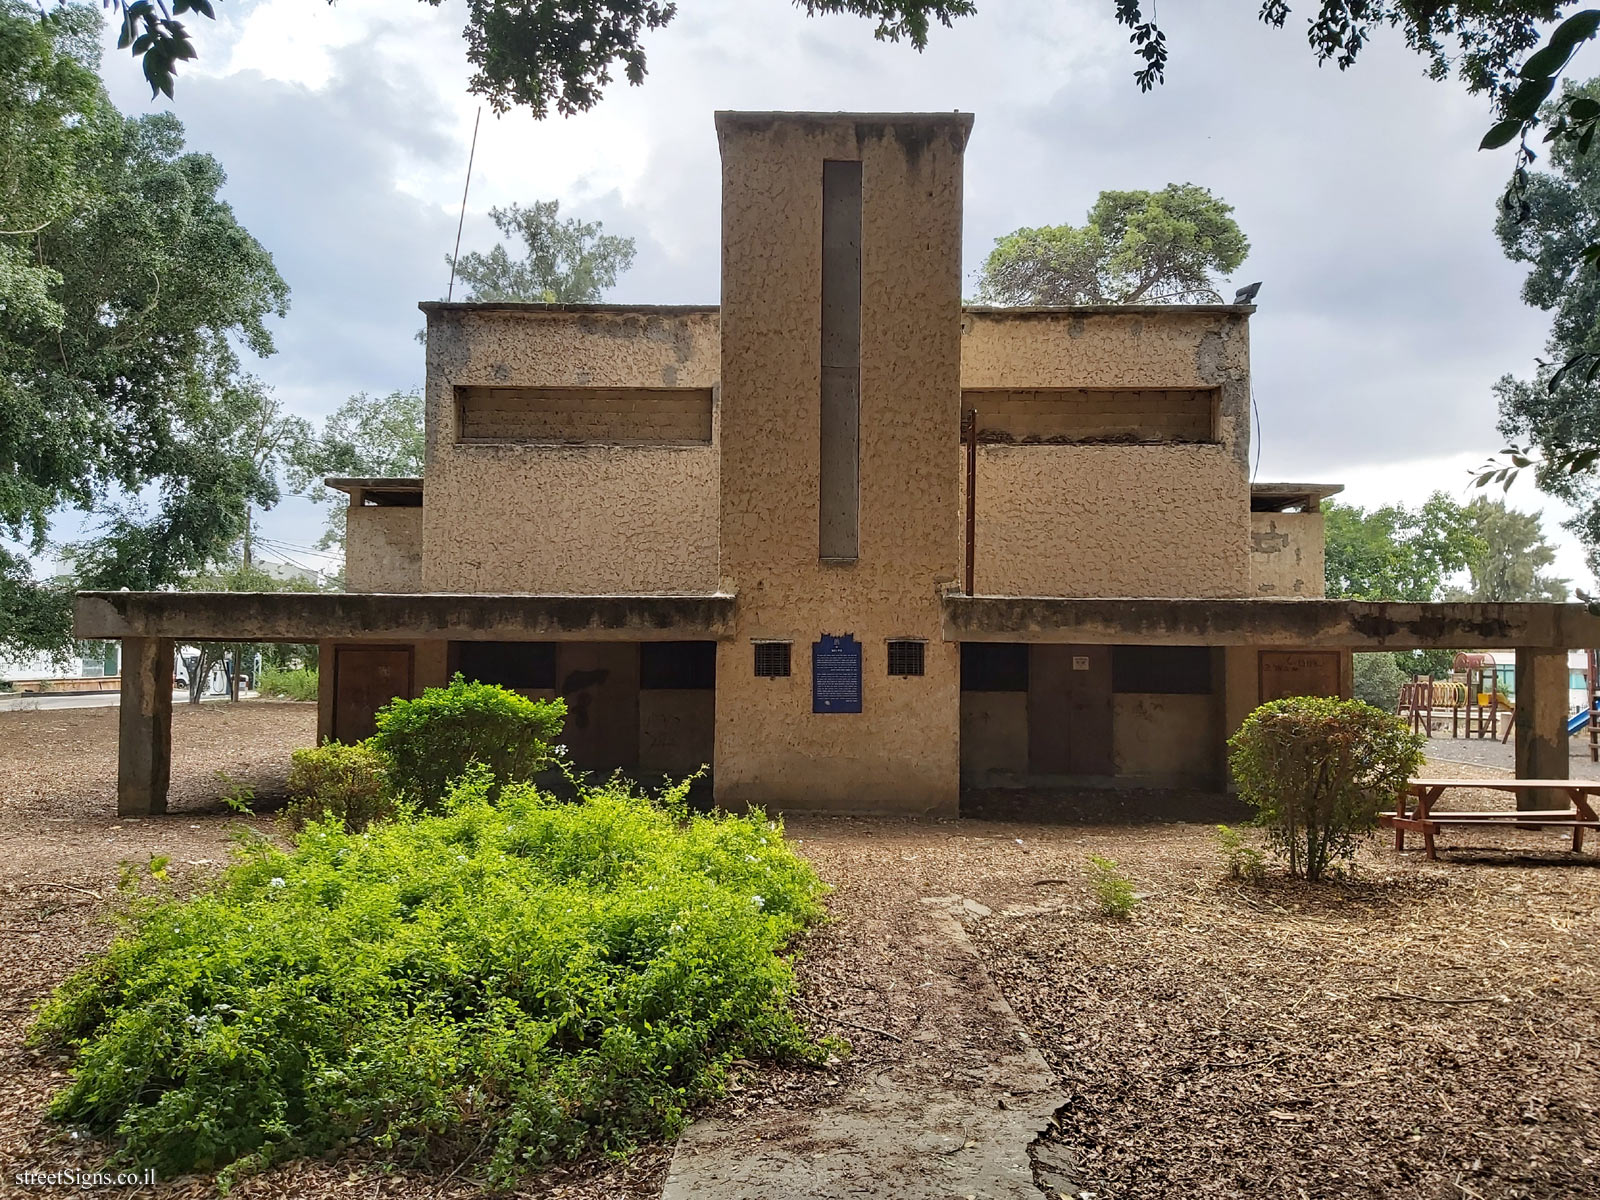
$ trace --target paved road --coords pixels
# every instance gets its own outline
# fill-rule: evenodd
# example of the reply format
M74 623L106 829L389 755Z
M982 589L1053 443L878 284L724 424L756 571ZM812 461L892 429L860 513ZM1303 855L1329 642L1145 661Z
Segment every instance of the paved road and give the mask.
M1514 745L1490 739L1455 739L1437 734L1427 742L1425 752L1429 759L1444 763L1459 763L1499 769L1510 775L1515 773ZM1590 760L1587 732L1581 732L1569 740L1570 765L1569 778L1595 778L1600 766Z
M0 711L36 711L56 709L110 707L120 706L120 694L115 692L46 692L8 695L0 695ZM186 689L175 689L174 704L188 703L188 693ZM223 701L228 698L224 695L208 695L203 698L205 702ZM255 698L257 693L243 692L240 699Z

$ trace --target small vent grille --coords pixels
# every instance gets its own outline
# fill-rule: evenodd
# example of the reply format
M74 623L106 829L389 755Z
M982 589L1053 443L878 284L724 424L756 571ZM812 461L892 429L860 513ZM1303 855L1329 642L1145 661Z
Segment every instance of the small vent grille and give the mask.
M888 675L893 676L924 676L925 642L910 640L890 640L888 644Z
M756 677L771 678L788 677L791 673L791 645L787 642L756 642L754 646L754 673Z

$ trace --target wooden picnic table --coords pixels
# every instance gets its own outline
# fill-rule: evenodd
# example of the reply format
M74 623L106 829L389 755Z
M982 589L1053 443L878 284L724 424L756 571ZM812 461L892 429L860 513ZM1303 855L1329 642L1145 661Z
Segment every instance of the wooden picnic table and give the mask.
M1572 850L1581 851L1586 830L1600 830L1600 822L1590 798L1600 793L1600 781L1560 779L1453 778L1449 779L1413 778L1399 797L1397 811L1380 814L1380 824L1395 831L1395 850L1404 850L1407 831L1422 833L1427 859L1436 859L1435 831L1444 826L1484 827L1501 826L1572 829ZM1533 790L1564 791L1572 802L1571 809L1488 811L1439 811L1434 806L1448 789L1494 790L1514 795Z

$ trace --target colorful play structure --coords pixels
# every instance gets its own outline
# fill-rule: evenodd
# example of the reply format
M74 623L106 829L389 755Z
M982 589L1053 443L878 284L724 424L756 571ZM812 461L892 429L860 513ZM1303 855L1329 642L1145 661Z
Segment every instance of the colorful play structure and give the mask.
M1501 686L1503 666L1490 653L1456 653L1450 679L1437 680L1418 674L1402 685L1396 712L1417 732L1430 737L1443 733L1447 721L1451 737L1509 739L1514 727L1515 703ZM1600 672L1597 668L1597 650L1586 650L1581 690L1574 686L1575 710L1567 722L1568 737L1588 729L1590 760L1600 762Z

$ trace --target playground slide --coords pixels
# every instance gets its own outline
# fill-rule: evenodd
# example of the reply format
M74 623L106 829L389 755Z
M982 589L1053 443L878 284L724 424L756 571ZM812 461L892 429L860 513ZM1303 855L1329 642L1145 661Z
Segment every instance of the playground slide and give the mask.
M1589 722L1590 710L1581 710L1568 719L1567 726L1569 737L1586 728Z

